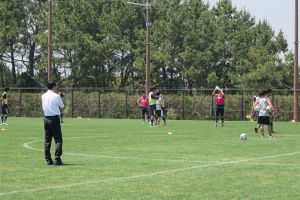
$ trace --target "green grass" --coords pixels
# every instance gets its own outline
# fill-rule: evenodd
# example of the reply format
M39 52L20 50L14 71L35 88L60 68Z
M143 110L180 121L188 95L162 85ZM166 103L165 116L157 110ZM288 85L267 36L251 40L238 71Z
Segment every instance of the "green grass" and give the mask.
M9 118L9 126L1 126L5 131L0 131L0 199L22 200L73 199L171 199L281 199L300 199L300 123L275 122L275 131L278 132L273 139L261 138L253 130L255 124L250 122L226 122L225 127L214 127L212 121L169 121L167 126L152 128L138 120L77 119L66 119L62 126L64 142L62 160L66 165L58 167L54 166L47 166L43 157L43 118ZM248 136L248 141L240 141L239 136L244 131Z

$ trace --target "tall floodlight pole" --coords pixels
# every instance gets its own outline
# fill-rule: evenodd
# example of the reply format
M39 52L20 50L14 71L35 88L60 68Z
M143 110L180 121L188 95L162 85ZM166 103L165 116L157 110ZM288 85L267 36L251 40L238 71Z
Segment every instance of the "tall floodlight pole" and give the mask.
M51 80L51 74L52 58L52 0L48 0L48 81Z
M293 117L293 121L298 121L298 74L299 76L298 67L298 0L295 0L295 35L294 52L294 108Z
M138 3L128 2L128 4L130 4L146 8L146 73L145 90L146 94L148 94L150 89L150 74L151 54L151 25L152 27L151 18L151 0L146 0L146 4L142 4Z

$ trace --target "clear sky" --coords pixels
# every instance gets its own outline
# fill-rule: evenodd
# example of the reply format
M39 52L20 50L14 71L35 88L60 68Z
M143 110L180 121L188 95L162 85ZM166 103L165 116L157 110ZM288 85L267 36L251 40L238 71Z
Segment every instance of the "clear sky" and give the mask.
M273 28L276 34L281 30L282 30L288 42L288 48L293 51L294 47L294 10L295 0L231 0L234 6L239 10L247 10L251 15L255 17L257 21L266 19ZM204 2L209 2L211 7L216 4L219 0L204 0Z

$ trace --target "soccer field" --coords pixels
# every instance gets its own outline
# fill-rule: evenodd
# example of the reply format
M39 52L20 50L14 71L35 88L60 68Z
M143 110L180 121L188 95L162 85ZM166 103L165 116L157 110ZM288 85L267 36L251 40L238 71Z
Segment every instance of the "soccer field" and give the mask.
M293 199L300 199L300 123L280 122L274 122L276 133L272 139L259 137L253 130L255 124L249 121L238 122L232 121L226 122L224 127L214 127L213 121L168 121L167 126L162 126L158 128L150 127L139 120L119 119L66 119L62 127L64 142L62 159L65 166L47 166L43 155L43 118L9 118L9 126L0 126L0 170L1 174L0 189L0 199L22 200L75 199L171 199ZM240 141L239 136L244 131L248 136L248 141ZM53 153L54 141L51 148Z

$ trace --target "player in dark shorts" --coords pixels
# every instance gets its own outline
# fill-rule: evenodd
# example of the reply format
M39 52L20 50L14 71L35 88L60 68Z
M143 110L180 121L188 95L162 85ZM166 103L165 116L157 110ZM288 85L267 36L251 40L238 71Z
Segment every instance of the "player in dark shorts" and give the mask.
M270 100L267 96L268 92L267 91L263 91L259 100L253 105L252 110L253 110L255 106L258 106L259 110L258 123L260 126L261 137L264 137L264 125L267 125L268 127L268 129L269 137L272 138L272 130L270 120L270 115L268 109L269 106L271 110L273 110L273 106Z
M146 119L146 116L149 121L149 102L147 97L144 91L143 90L142 95L137 101L138 105L140 106L141 112L141 117L143 121L143 123L146 123L145 117Z
M156 101L158 98L158 97L155 92L155 87L151 87L150 89L149 98L148 97L149 101L149 105L151 120L151 126L153 126L153 124L156 112Z

